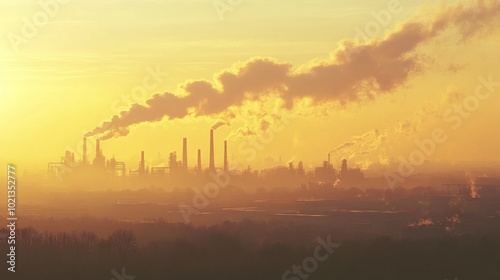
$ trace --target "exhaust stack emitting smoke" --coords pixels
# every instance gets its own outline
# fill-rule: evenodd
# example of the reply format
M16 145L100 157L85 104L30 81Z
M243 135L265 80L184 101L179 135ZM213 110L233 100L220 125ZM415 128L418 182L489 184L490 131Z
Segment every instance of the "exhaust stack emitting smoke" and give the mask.
M333 53L334 60L326 61L318 64L300 68L305 70L296 70L292 65L267 58L259 58L248 61L235 70L226 70L216 77L216 81L210 82L202 80L185 82L181 87L184 92L182 96L171 93L157 93L143 104L133 104L128 111L124 111L114 116L86 134L87 137L97 135L103 140L128 135L131 127L146 122L157 122L163 119L181 119L189 115L198 116L215 116L242 105L246 102L258 100L260 96L275 93L283 100L285 109L292 109L295 101L309 97L314 105L323 102L334 102L343 105L375 99L378 95L391 92L407 82L411 74L421 70L424 61L416 52L418 47L430 41L453 26L464 41L494 25L490 22L496 19L500 11L500 1L477 0L470 4L449 5L442 8L431 21L418 20L408 21L384 38L362 43L344 40L341 47ZM215 124L214 129L225 124Z

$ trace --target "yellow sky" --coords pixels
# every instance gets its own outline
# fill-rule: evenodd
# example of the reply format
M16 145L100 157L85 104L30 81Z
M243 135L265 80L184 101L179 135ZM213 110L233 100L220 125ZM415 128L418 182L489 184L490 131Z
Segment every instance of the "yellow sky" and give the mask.
M313 61L328 61L342 39L355 38L358 28L362 29L375 20L372 13L388 9L391 0L366 1L268 1L244 0L221 15L216 11L213 0L119 1L75 0L49 7L49 13L40 6L39 1L0 2L0 125L2 132L0 139L0 163L13 162L28 169L44 169L48 161L58 160L66 149L78 149L83 135L134 103L142 104L155 93L179 92L179 86L189 80L213 80L215 74L256 57L270 57L298 68ZM247 144L248 139L229 138L230 157L259 168L275 164L281 156L282 162L303 160L308 165L320 163L329 151L340 145L375 129L389 139L370 154L352 157L357 163L376 162L382 157L396 158L400 155L405 156L415 148L414 140L430 137L433 128L442 128L448 132L449 139L429 159L439 161L498 160L500 137L498 104L500 105L499 89L473 111L455 131L452 124L419 112L433 104L446 111L452 105L442 101L444 96L456 91L464 96L474 94L480 76L492 75L493 81L500 81L498 74L500 35L495 27L494 34L481 34L464 41L452 29L419 48L417 54L423 57L423 66L404 83L390 92L372 100L343 105L335 104L298 105L288 114L290 122L257 152L256 159L249 162L237 148ZM165 159L170 151L181 151L182 137L189 138L189 162L195 164L196 149L201 148L207 165L209 129L220 117L187 118L182 120L167 120L133 126L128 136L105 141L102 146L105 154L126 161L129 168L135 169L140 151L145 150L151 165L159 155ZM424 18L426 14L418 9L431 9L433 1L400 0L402 11L392 15L388 25L381 27L381 32L371 39L381 39L417 13ZM222 141L239 128L256 126L255 118L238 116L229 125L216 130L217 150L222 152ZM136 90L155 68L163 73L141 96ZM23 35L27 19L32 22L34 18L40 20L47 16L47 24L27 31L29 36ZM418 131L407 134L394 131L403 122L418 123ZM353 151L341 151L333 159L349 156ZM217 161L219 166L223 158L219 155Z

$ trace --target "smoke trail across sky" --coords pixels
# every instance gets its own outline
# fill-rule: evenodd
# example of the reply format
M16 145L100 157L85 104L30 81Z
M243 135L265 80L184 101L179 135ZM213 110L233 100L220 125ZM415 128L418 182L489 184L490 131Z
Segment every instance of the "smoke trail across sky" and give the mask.
M500 1L478 1L442 6L431 21L414 19L402 24L391 33L381 39L375 39L369 42L343 41L340 48L333 53L333 59L296 68L290 64L269 58L254 58L240 65L219 74L213 82L202 80L185 82L181 87L182 94L164 93L155 94L143 104L133 104L130 109L114 116L86 134L86 136L100 135L102 139L125 136L132 126L146 122L157 122L163 119L179 119L188 116L215 116L242 105L247 101L256 101L263 95L276 94L281 98L286 109L292 109L296 100L310 97L313 105L322 102L335 102L342 105L372 100L383 94L391 92L407 82L412 75L423 68L424 59L418 53L418 47L441 35L444 31L454 28L464 43L476 34L488 31L491 21L496 20L500 11Z

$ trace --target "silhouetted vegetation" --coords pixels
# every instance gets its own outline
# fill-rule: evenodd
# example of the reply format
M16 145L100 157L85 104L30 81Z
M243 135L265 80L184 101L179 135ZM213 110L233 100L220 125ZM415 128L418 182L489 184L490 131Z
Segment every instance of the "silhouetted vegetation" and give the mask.
M136 280L173 279L185 280L192 279L252 279L282 279L283 273L294 265L300 265L306 257L312 256L317 243L317 236L325 239L330 234L294 224L258 222L246 220L239 222L227 222L209 227L194 227L181 224L170 224L158 221L147 226L151 233L155 227L164 233L162 238L142 232L139 226L132 229L119 229L104 237L88 231L70 232L40 232L31 227L18 230L17 273L9 275L9 279L113 279L111 271L115 269L119 274L124 266L128 275L134 275ZM318 269L307 279L346 279L350 280L383 279L430 279L500 279L500 234L477 236L454 236L421 240L397 240L385 237L371 238L363 240L337 240L333 232L331 239L343 243L326 261L320 263ZM287 279L299 279L290 275Z

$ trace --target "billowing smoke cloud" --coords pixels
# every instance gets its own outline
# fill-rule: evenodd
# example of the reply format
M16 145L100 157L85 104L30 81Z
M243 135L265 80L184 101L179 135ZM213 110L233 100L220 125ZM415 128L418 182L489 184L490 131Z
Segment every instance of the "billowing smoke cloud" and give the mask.
M500 0L477 0L467 4L459 4L444 6L431 21L413 20L401 25L398 29L382 39L361 43L350 41L344 41L341 48L333 53L334 60L298 68L294 68L290 64L264 58L253 59L236 69L223 72L217 76L215 82L201 81L189 81L182 85L183 95L168 93L156 94L143 105L134 103L130 109L114 116L87 134L87 136L102 134L122 137L131 126L145 122L156 122L165 118L172 119L184 118L188 115L199 116L214 116L225 112L229 109L240 106L246 101L258 100L260 96L272 93L279 95L287 109L291 109L297 100L308 97L316 104L320 102L333 102L344 104L373 99L378 95L391 92L406 82L412 74L421 69L423 59L417 54L417 48L435 38L453 26L464 41L496 25L490 23L497 18L500 11Z

